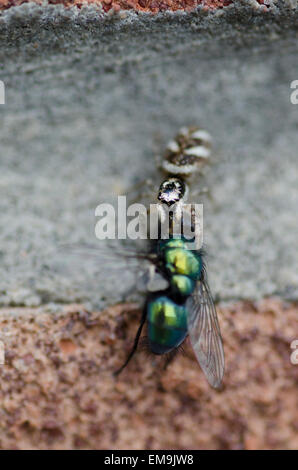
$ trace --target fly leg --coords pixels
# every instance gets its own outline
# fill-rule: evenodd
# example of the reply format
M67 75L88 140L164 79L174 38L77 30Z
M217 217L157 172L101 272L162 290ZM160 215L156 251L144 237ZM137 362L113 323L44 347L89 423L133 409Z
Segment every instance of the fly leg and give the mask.
M144 307L143 311L141 321L135 337L134 343L132 348L126 360L122 366L114 372L114 376L118 376L128 364L131 359L136 351L137 349L141 333L146 320L146 310Z
M174 349L168 353L166 355L163 366L163 370L166 370L176 356L178 352L178 348L176 348Z

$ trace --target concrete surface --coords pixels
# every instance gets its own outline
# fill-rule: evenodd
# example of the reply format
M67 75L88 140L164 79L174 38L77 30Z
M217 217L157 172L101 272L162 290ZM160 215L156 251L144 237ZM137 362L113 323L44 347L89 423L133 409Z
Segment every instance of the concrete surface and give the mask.
M59 243L80 241L94 242L95 206L150 175L159 183L160 178L155 169L154 154L183 125L198 123L211 132L214 138L214 163L205 180L212 193L212 199L205 199L205 240L210 254L208 267L212 289L219 300L247 298L252 299L275 295L294 300L298 299L298 261L297 238L298 174L297 156L298 134L298 106L290 103L290 83L298 78L297 61L297 10L293 2L271 2L267 14L253 2L243 2L213 13L200 10L190 14L137 15L130 12L104 16L101 10L93 7L66 10L59 6L39 6L28 4L3 12L0 17L1 77L6 87L6 104L0 107L1 145L0 163L1 219L0 305L36 306L46 303L83 301L97 307L125 299L126 277L120 270L103 282L100 275L103 268L87 257L70 269L69 258L56 251ZM122 295L115 288L115 282L122 285Z

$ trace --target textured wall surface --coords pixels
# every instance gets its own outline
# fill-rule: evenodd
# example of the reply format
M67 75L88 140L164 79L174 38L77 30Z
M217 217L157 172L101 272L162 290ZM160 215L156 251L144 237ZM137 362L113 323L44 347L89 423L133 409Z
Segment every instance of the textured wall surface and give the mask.
M131 345L131 339L137 327L138 313L129 311L133 306L126 305L126 314L121 305L104 312L88 313L79 306L68 307L55 314L31 309L11 309L0 312L0 326L7 350L6 366L0 368L1 387L0 392L0 448L39 449L228 449L297 449L297 393L298 367L291 364L289 343L293 337L293 325L297 318L298 308L269 298L257 304L239 303L219 310L227 363L222 391L211 390L196 363L190 347L186 343L185 354L179 354L165 372L161 361L142 352L138 353L129 366L116 381L111 373L123 361Z
M238 5L238 0L235 1L231 0L50 0L46 3L41 0L34 0L31 2L27 0L0 0L0 9L5 10L15 6L27 3L33 3L39 5L51 4L58 5L62 5L66 7L71 7L75 6L79 9L83 8L89 5L100 7L104 13L108 12L112 10L116 12L128 10L142 12L148 12L152 14L168 11L182 11L191 12L199 6L205 11L212 10L218 10L230 6ZM278 3L278 0L244 0L243 3L255 8L259 8L263 13L269 11L271 7ZM296 0L285 0L283 4L290 8L294 8Z
M290 363L291 341L297 339L298 261L297 239L298 171L298 105L291 104L291 82L298 79L297 60L297 1L259 3L243 0L209 12L204 6L195 11L152 15L125 11L105 13L100 6L83 6L79 9L55 5L30 3L4 10L0 15L0 79L5 83L6 103L0 106L0 338L6 349L5 365L0 367L0 448L288 448L297 448L297 366ZM204 238L209 253L208 269L211 286L219 305L227 362L223 391L210 391L187 345L186 356L180 355L164 373L159 362L139 354L116 383L110 373L124 359L136 329L138 313L128 313L126 305L99 312L106 305L135 298L126 295L130 276L118 267L106 276L95 258L74 259L59 248L62 243L79 242L95 243L95 208L99 203L115 201L115 196L150 176L158 187L161 177L156 168L154 157L182 125L199 124L213 134L213 164L203 179L197 180L194 187L207 186L211 195L200 200L204 203ZM66 306L74 302L85 305Z
M67 271L63 253L56 254L58 244L76 241L94 242L95 207L150 175L159 184L161 176L156 173L154 155L182 125L196 123L208 129L214 137L214 163L203 183L210 188L211 198L205 198L205 242L210 253L209 268L213 289L220 299L256 298L276 293L297 300L297 219L298 187L297 182L298 106L290 103L290 84L297 76L296 51L296 10L274 8L266 15L247 6L228 8L217 13L169 14L153 16L128 14L122 20L119 15L102 18L90 7L80 11L51 6L46 8L24 5L2 14L0 26L2 41L1 54L4 65L1 77L6 85L6 104L1 106L1 246L1 304L35 305L47 302L92 300L93 305L101 306L101 297L112 296L111 301L122 298L110 286L96 280L101 267L88 258ZM113 277L124 279L120 269Z

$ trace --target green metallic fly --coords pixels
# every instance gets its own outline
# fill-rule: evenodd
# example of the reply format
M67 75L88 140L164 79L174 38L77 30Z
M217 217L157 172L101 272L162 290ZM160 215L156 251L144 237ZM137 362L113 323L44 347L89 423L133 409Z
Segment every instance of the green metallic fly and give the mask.
M140 258L155 268L150 270L153 275L158 277L156 284L158 286L160 275L165 282L162 289L149 292L143 308L141 321L136 335L133 347L127 359L121 368L116 371L117 376L125 368L137 349L143 327L147 322L147 336L149 349L155 355L170 355L176 352L188 335L197 359L210 385L216 388L220 387L224 372L224 355L222 339L215 307L207 280L202 251L190 250L187 246L187 242L182 238L171 238L157 241L155 252L147 254L119 253L123 257L130 257Z

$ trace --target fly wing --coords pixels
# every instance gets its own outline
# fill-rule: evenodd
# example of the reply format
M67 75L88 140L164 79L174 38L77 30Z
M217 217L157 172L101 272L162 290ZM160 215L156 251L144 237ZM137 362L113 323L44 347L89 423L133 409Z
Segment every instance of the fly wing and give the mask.
M78 244L75 243L71 244L61 244L58 251L62 251L66 254L88 257L92 258L98 262L105 263L105 267L109 267L109 263L116 268L118 266L122 264L128 267L133 266L139 267L142 264L147 266L153 262L155 258L155 255L127 247L120 247L107 244L99 246L87 244Z
M187 302L188 318L187 317L189 335L191 343L197 359L210 385L215 388L219 388L221 384L224 372L224 355L223 344L215 306L212 297L207 281L204 277L198 283L194 292Z
M68 255L68 263L62 263L67 265L71 270L74 265L75 261L81 264L85 262L87 258L94 262L98 268L95 273L95 281L106 280L111 274L118 275L122 280L124 275L127 286L127 293L137 290L143 292L150 290L154 290L154 283L159 285L163 280L163 287L158 288L165 288L166 281L161 274L156 273L155 263L157 256L153 253L127 246L119 246L119 244L101 244L95 245L74 243L72 244L63 244L59 246L58 252L63 252L64 255Z

